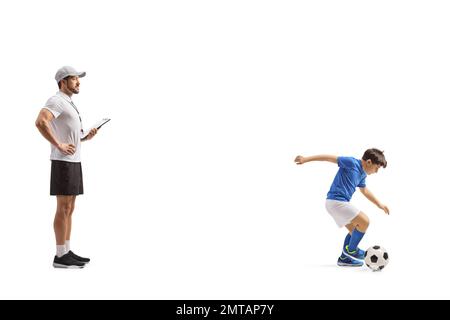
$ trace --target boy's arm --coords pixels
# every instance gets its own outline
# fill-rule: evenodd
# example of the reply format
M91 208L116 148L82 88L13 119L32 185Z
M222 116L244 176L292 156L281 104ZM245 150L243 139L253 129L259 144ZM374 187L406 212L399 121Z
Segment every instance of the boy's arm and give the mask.
M381 203L372 193L367 187L363 187L365 188L360 188L361 193L369 200L373 203L379 208L383 210L386 214L389 214L389 210L387 206Z
M295 159L295 163L298 165L313 161L328 161L333 163L337 163L337 156L331 155L317 155L308 157L304 157L300 155L298 155Z

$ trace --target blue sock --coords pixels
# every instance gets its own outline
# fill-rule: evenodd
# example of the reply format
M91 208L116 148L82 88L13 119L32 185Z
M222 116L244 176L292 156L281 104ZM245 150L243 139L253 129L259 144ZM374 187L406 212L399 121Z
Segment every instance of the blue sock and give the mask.
M348 245L351 238L351 234L349 232L345 238L343 248L344 251L346 249L344 248ZM342 251L341 255L341 259L347 259L347 258Z
M365 234L366 233L361 232L355 228L352 233L348 246L348 250L351 252L355 251L357 249L358 245L362 239Z
M349 245L350 239L351 239L351 235L352 234L348 233L344 241L343 249L345 249L346 246Z

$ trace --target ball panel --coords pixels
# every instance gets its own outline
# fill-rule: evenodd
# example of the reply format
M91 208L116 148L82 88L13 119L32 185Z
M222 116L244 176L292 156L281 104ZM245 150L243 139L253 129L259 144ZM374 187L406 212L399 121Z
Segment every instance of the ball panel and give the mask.
M375 255L370 256L370 261L375 264L378 262L378 256L374 254Z

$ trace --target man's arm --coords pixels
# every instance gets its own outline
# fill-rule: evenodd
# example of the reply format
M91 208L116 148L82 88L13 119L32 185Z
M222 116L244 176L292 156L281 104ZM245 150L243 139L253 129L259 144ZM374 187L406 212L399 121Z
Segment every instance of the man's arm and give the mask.
M84 138L80 140L83 142L91 139L97 134L98 130L97 128L92 128L89 132L89 134Z
M53 145L62 153L67 155L71 155L75 153L75 146L72 144L68 144L60 143L56 138L51 129L50 123L54 118L53 114L47 109L43 108L40 112L35 123L35 124L39 131L44 137L47 140Z
M295 158L295 163L298 165L313 161L328 161L333 163L337 163L337 156L331 155L317 155L308 157L304 157L300 155Z
M360 188L361 193L369 200L373 203L379 208L383 210L386 214L389 214L389 210L387 206L381 203L373 194L367 187L363 187L365 188Z

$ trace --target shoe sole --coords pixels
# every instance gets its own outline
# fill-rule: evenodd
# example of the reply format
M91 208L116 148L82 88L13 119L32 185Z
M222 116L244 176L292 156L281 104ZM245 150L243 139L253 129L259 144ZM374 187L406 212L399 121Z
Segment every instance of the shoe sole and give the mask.
M337 264L338 266L347 267L361 267L364 265L362 264L350 264L342 263L338 262Z
M79 269L84 268L84 264L83 266L70 265L66 265L55 263L53 263L53 267L56 268L74 269Z

